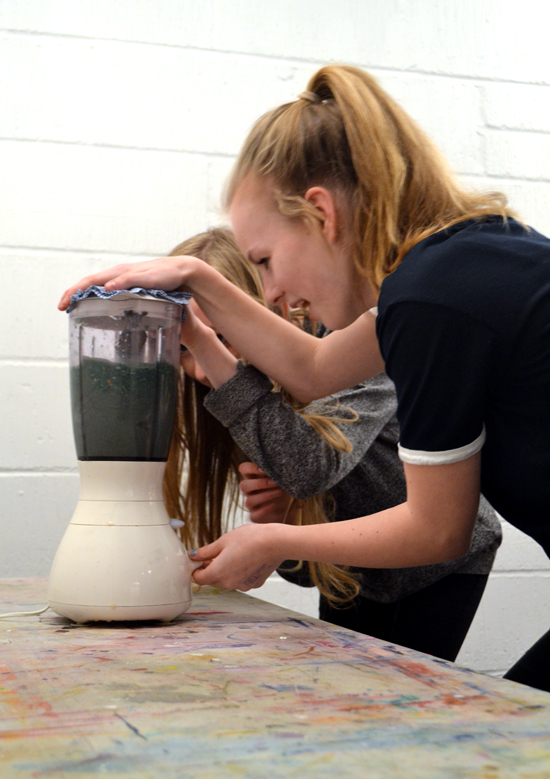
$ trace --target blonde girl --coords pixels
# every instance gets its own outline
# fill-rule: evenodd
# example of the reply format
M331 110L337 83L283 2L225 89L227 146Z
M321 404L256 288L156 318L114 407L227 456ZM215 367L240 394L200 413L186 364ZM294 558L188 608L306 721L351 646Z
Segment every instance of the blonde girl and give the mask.
M398 428L395 416L396 400L393 385L384 374L354 388L303 408L275 388L268 378L249 365L240 364L234 377L214 391L199 362L185 349L181 362L182 389L165 481L166 501L171 515L185 522L179 533L187 548L212 542L233 524L231 508L236 506L240 485L252 522L281 522L300 524L340 521L395 505L404 499L406 492L402 466L397 455ZM326 621L449 660L455 660L478 606L501 539L500 523L486 502L480 508L470 552L463 559L443 564L391 570L345 569L325 563L286 561L278 570L283 577L303 586L317 586L320 592L319 616ZM245 260L228 229L214 228L183 242L170 255L193 255L202 259L248 295L265 305L259 270Z
M187 548L211 543L232 526L239 500L239 483L244 475L253 486L253 495L258 493L260 475L265 476L247 457L235 442L229 431L204 405L212 387L208 378L186 348L182 346L180 386L173 437L164 479L164 496L170 516L183 523L177 532ZM256 268L245 261L228 228L212 228L185 241L174 248L169 256L191 255L199 258L261 305L266 306L260 274ZM350 446L341 429L354 419L353 414L336 418L330 414L336 408L331 403L318 413L295 402L283 392L273 399L281 419L300 416L305 424L294 421L293 435L299 439L301 431L310 426L313 438L320 437L319 450L350 451ZM348 603L361 592L357 579L344 567L310 562L307 566L308 581L317 586L324 600L333 607ZM322 495L313 494L305 500L296 501L273 484L269 491L269 506L272 514L277 505L279 520L286 521L291 514L297 524L311 524L327 521ZM489 572L500 538L489 510L480 519L479 538L475 553L463 568ZM256 508L254 515L261 522L266 511L266 500L262 497L262 505ZM258 423L250 445L256 444L261 427ZM289 318L297 320L299 315L284 311ZM228 343L221 339L232 354L237 354ZM393 402L391 388L384 393ZM432 578L442 576L444 572L432 572ZM280 309L274 307L275 314L284 315ZM475 612L477 600L468 611Z
M550 435L550 241L514 219L502 195L470 193L460 186L426 136L369 74L349 66L329 66L317 71L301 98L261 117L246 141L228 188L228 205L237 242L248 260L261 267L268 303L309 304L310 315L337 332L317 342L237 293L229 294L226 283L192 259L118 267L81 281L120 289L131 285L191 288L203 312L242 354L302 401L331 394L386 369L397 390L401 456L407 481L407 501L393 508L343 523L294 528L279 524L238 528L196 554L212 563L194 578L239 588L258 586L282 560L289 557L351 565L389 567L425 564L459 557L469 549L481 490L503 516L550 550ZM550 690L550 630L513 670L509 677ZM219 382L224 372L205 355L216 346L192 319L185 335ZM224 381L236 367L226 360ZM59 305L68 305L67 292Z

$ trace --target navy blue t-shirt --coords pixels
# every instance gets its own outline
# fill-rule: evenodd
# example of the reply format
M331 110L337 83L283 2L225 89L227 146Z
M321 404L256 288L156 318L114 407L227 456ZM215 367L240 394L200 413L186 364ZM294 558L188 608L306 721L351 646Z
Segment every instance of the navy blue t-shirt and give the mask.
M482 449L481 484L484 495L507 520L533 537L550 553L550 240L514 221L493 217L483 222L467 221L423 239L407 253L399 267L383 282L378 305L377 332L388 375L396 384L400 429L400 456L404 462L424 464L457 462Z

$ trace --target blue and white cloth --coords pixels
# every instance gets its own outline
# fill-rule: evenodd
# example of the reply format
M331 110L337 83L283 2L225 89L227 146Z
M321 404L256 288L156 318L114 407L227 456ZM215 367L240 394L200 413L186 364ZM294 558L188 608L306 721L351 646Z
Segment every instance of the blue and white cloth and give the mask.
M147 289L136 287L129 289L108 291L102 286L93 285L84 290L79 289L71 298L70 304L67 309L67 314L71 311L79 301L91 297L97 297L103 299L109 299L123 293L127 294L144 295L155 297L159 299L175 303L182 306L182 321L184 321L186 314L186 307L192 298L192 294L187 292L175 291L169 292L157 289Z

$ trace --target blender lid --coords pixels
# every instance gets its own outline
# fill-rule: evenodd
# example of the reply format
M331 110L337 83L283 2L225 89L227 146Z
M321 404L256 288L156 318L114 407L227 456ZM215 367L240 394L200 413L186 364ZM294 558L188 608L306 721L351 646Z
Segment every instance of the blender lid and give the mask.
M135 298L165 300L182 306L182 321L186 312L184 307L189 304L193 294L188 292L176 291L169 292L157 289L147 289L136 287L126 290L116 290L108 291L102 286L93 285L84 290L79 289L72 297L69 305L66 311L69 313L73 310L78 302L87 298L95 297L106 300L116 296L122 300Z

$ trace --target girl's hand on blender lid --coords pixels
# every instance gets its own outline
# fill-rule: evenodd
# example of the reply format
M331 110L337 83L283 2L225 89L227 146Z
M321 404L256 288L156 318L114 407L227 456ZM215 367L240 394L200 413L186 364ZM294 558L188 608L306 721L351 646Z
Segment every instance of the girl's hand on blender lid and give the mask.
M195 270L200 268L204 263L196 258L188 256L171 256L148 261L122 264L113 267L85 277L67 289L63 294L58 304L59 310L65 310L68 306L72 296L80 289L84 290L93 285L104 286L108 291L141 287L145 289L161 289L167 291L173 291L184 287L189 281Z

